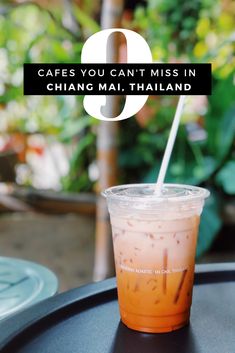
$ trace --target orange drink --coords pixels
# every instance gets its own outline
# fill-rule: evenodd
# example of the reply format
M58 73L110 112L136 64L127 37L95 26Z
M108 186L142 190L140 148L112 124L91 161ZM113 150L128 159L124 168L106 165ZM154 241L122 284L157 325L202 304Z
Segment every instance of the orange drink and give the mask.
M154 184L134 184L114 187L107 189L104 193L107 199L111 220L117 280L118 296L121 318L124 324L135 330L146 332L166 332L175 330L186 325L189 321L194 275L195 254L197 241L198 228L205 197L209 194L207 190L201 188L182 185L165 184L163 192L159 197L154 194Z

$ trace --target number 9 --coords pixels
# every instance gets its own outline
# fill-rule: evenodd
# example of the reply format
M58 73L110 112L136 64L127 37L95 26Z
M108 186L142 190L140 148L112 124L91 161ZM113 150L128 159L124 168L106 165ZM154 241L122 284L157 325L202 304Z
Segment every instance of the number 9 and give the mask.
M81 55L81 63L106 63L107 53L107 42L110 35L115 32L120 32L125 35L127 46L127 63L152 63L152 57L150 49L144 38L135 32L130 30L118 28L108 29L96 33L87 39L83 47ZM87 95L84 99L84 108L88 114L100 120L115 121L123 120L129 118L138 112L143 106L148 99L148 95L127 95L124 107L121 113L116 117L108 118L103 115L100 108L106 104L106 95Z

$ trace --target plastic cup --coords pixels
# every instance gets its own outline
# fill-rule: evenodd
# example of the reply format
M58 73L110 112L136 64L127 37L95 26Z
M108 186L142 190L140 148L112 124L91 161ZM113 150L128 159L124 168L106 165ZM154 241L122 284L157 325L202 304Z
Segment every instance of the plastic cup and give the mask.
M172 184L164 184L161 196L154 194L155 184L132 184L112 187L105 190L102 194L106 197L110 215L112 230L119 304L121 319L124 324L130 328L139 331L156 333L173 331L186 325L189 321L194 277L195 257L199 222L205 199L210 193L205 189L193 186Z

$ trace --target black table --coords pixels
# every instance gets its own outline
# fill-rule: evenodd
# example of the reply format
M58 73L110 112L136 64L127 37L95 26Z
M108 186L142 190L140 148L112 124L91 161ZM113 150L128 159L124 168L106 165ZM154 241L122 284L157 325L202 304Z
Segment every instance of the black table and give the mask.
M177 353L235 353L235 263L227 264L199 265L196 270L191 322L189 326L174 332L161 334L144 334L130 330L121 323L118 310L116 286L113 279L75 289L46 300L12 317L1 322L0 337L0 345L1 353Z

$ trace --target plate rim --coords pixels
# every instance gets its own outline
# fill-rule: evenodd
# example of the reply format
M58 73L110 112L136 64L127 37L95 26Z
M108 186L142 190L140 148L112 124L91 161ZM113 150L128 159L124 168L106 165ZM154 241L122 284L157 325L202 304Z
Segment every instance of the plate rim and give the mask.
M46 267L38 263L26 260L13 257L6 257L0 256L0 264L8 265L12 267L17 267L30 277L30 276L38 281L39 287L41 287L37 294L34 295L31 300L23 302L15 307L0 315L0 320L4 320L5 318L9 318L22 310L26 309L27 307L35 304L43 300L56 294L58 291L59 282L57 277L53 271Z

